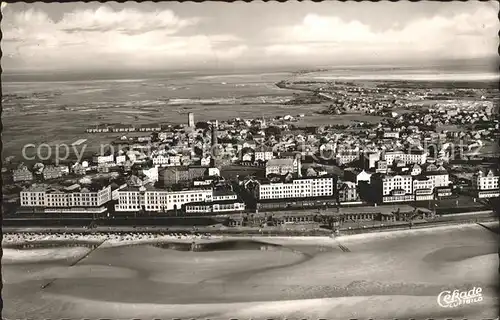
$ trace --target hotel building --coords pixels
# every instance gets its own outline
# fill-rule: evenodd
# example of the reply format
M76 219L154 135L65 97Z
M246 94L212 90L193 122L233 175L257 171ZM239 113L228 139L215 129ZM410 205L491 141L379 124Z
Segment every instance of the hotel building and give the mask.
M142 186L143 187L128 187L123 189L118 192L118 202L115 206L115 211L120 212L134 212L142 210L152 212L161 212L181 209L184 204L195 202L213 202L213 190L208 188L204 189L203 188L187 190L175 191L156 189L150 186L146 187Z
M412 201L414 200L412 180L412 175L385 175L378 173L376 173L371 176L371 184L374 198L373 199L374 201L379 203Z
M413 188L415 196L415 200L417 201L426 200L433 200L434 198L434 180L429 178L430 177L422 176L416 176L418 177L414 177L413 184Z
M81 188L81 185L76 184L63 189L56 189L43 185L35 185L30 188L25 190L20 193L21 207L43 208L45 212L70 212L77 213L86 212L101 213L107 211L106 204L112 199L112 193L110 185L101 189L91 188Z
M300 158L296 157L292 159L271 159L267 161L266 166L266 176L272 174L281 175L285 175L289 173L296 173L300 174L301 169Z
M260 200L270 200L313 197L333 197L335 184L334 177L330 176L322 176L320 177L309 177L293 179L289 181L279 182L273 182L269 180L259 182L254 190L255 199Z
M388 166L392 166L394 162L398 160L401 161L406 165L411 164L425 164L427 160L427 155L425 151L421 150L408 150L406 151L387 151L382 153L382 160L386 161Z
M476 195L480 198L487 198L498 197L500 196L499 183L499 176L496 170L490 169L488 170L480 170L473 175L472 182L473 187Z

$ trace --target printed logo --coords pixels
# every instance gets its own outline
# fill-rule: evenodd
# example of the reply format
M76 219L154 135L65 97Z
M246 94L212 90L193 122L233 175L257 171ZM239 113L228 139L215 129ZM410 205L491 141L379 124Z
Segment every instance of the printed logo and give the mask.
M483 300L482 291L481 287L475 287L468 291L453 290L455 291L444 290L440 293L437 298L437 302L441 307L448 308L452 308L457 307L461 305L474 303L476 302L480 302Z

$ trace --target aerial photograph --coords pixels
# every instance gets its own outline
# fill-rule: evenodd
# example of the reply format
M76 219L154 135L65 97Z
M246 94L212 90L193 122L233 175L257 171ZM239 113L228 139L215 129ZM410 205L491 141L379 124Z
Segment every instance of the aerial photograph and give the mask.
M499 170L499 1L348 2L116 2L30 3L1 1L2 235L2 319L127 319L282 320L498 319L500 311Z

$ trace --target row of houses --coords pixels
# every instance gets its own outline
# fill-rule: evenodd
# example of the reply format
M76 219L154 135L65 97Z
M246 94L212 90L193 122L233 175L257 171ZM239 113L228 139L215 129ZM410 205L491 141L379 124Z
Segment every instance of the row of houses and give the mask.
M48 165L50 166L45 166L36 172L42 176L44 180L48 180L60 178L64 175L69 174L70 169L66 166L56 166ZM33 171L24 165L22 165L12 171L12 176L13 182L33 181L34 176Z
M162 129L161 125L157 124L145 124L138 127L132 125L120 124L101 124L99 125L93 126L86 129L86 133L96 133L119 132L154 132L161 131Z

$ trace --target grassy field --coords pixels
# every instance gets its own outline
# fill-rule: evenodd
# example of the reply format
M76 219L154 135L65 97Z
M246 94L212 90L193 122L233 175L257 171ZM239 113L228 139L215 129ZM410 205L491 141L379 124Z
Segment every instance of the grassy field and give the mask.
M47 110L47 112L34 114L26 113L16 113L3 115L3 158L12 155L20 157L24 145L31 144L38 146L45 143L50 145L65 144L69 145L79 139L89 139L78 147L79 152L84 144L89 152L99 151L100 144L105 144L120 136L120 133L102 133L90 134L85 132L87 127L100 123L117 123L137 125L151 123L165 123L178 124L187 123L187 113L192 111L195 115L195 121L204 121L212 119L227 120L238 117L243 118L267 118L279 116L306 114L306 116L294 124L301 126L314 126L334 124L346 124L361 120L375 123L380 121L381 117L352 114L340 115L320 115L315 112L324 109L322 105L295 106L283 105L260 104L256 105L198 105L186 107L176 107L172 106L161 108L157 107L144 109L139 107L88 109L91 111L79 110Z

